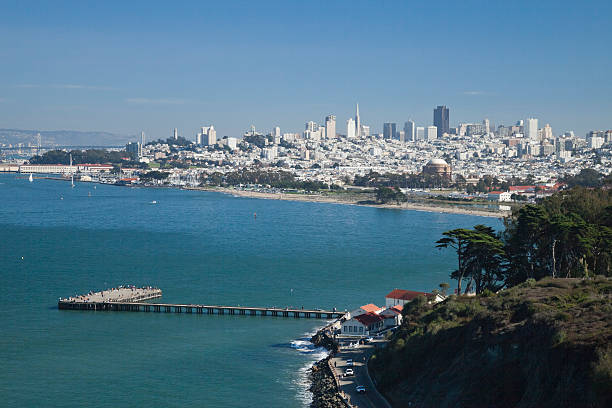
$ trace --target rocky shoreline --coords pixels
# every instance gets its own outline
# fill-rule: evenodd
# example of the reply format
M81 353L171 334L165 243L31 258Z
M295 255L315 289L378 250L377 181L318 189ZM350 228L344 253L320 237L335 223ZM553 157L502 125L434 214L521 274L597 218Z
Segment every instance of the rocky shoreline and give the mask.
M313 399L311 404L311 408L336 408L340 407L345 408L349 407L340 394L329 363L330 358L338 351L338 345L329 334L329 330L327 327L320 330L311 338L311 342L318 347L324 347L330 351L330 355L323 359L317 362L311 367L309 376L311 383L309 390L313 393Z

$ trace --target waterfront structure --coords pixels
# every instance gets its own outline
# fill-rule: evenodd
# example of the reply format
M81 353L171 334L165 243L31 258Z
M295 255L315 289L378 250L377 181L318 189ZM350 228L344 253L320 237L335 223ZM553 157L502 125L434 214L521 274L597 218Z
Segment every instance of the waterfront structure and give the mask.
M416 139L416 128L415 123L413 120L409 120L404 124L405 140L405 141L414 142Z
M334 115L329 115L325 117L325 131L327 139L335 139L336 137L336 116Z
M432 141L438 138L439 132L437 127L435 126L428 126L425 130L425 140L430 141Z
M443 159L435 158L430 161L424 166L423 171L424 174L435 175L443 177L450 179L452 174L451 166Z
M443 297L439 294L435 296L431 293L399 289L395 289L385 296L385 304L387 308L391 308L395 306L403 306L407 303L420 296L424 296L430 301L438 301L443 300Z
M528 118L524 123L524 133L526 138L533 141L539 141L538 132L538 119L536 118Z
M449 109L445 106L438 106L434 109L433 120L433 124L437 129L437 137L441 138L444 133L450 133L449 116Z
M492 191L487 194L487 199L491 201L502 202L508 202L512 201L511 196L512 195L510 192L500 191Z
M356 132L355 123L354 119L350 118L347 121L347 138L351 139L356 137Z
M384 318L378 314L369 312L364 314L359 315L343 322L341 328L341 334L344 336L366 336L379 331L384 327Z
M383 126L383 138L386 139L395 139L396 137L396 123L384 123Z

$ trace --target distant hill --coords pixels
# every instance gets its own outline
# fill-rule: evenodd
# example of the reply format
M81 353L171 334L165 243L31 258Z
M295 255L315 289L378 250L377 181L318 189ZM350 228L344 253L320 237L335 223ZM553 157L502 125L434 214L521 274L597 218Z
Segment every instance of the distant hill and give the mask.
M20 143L29 144L27 143L36 144L37 139L36 135L40 132L43 146L61 146L65 145L84 146L102 146L123 145L130 141L136 140L136 136L123 135L100 131L84 131L62 130L49 131L41 130L5 129L0 129L0 145L16 144Z

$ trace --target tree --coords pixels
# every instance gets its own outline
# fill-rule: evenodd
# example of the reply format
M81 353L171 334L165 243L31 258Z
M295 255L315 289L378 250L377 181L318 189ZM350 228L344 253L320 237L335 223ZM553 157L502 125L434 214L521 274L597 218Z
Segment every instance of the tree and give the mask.
M470 234L470 230L461 228L463 229L454 229L443 233L444 237L437 241L436 242L436 248L446 248L450 247L456 250L458 260L457 269L451 274L451 278L457 279L458 282L457 287L457 294L461 294L461 285L466 273L466 261L465 252Z

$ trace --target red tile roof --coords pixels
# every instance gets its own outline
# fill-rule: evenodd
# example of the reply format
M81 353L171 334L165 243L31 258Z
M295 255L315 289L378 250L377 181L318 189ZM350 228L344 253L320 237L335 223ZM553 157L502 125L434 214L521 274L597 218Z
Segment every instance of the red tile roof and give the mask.
M355 320L357 320L365 326L367 327L379 322L383 321L384 319L383 317L379 315L374 313L369 312L364 314L354 317Z
M403 305L396 305L389 309L392 309L400 313L403 309Z
M397 289L395 289L385 296L386 298L406 300L411 300L419 296L425 296L429 297L433 295L431 293L412 291Z
M366 305L360 307L363 311L375 313L382 309L374 304L368 304Z

